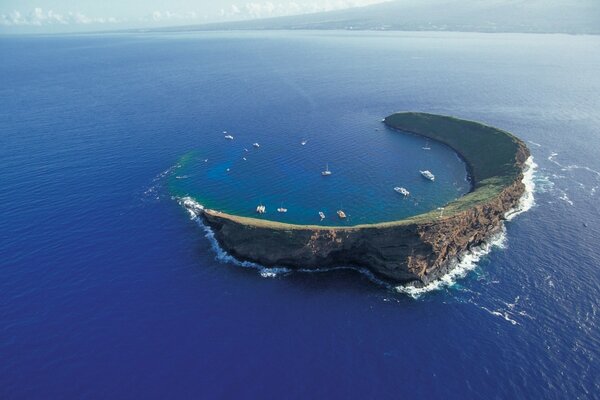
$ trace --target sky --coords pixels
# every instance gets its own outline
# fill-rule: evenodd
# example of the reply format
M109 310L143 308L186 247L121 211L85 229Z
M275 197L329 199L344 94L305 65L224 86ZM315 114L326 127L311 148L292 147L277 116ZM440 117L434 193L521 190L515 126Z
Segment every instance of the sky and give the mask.
M247 2L242 0L103 0L0 0L0 33L45 33L72 32L181 25L196 24L300 14L314 12L327 11L367 5L383 2L385 0L280 0L266 1L260 0Z

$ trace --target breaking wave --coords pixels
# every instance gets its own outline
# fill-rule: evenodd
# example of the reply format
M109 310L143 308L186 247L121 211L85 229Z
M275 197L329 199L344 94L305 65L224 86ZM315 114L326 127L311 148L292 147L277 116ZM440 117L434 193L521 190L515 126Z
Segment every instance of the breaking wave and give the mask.
M480 259L491 252L493 248L505 248L507 240L506 230L503 225L501 231L491 237L479 246L475 247L461 255L459 259L454 261L449 270L449 272L432 282L424 286L419 287L409 284L396 286L395 289L397 292L406 294L416 299L429 292L434 291L453 286L457 280L465 277L468 273L476 268Z
M419 287L410 284L397 286L390 284L378 278L366 269L347 266L317 269L291 269L284 267L268 267L248 261L240 261L225 251L217 242L214 232L200 217L205 207L190 197L174 198L187 210L191 218L205 231L205 236L209 241L218 261L235 265L246 268L252 268L257 270L262 278L273 278L294 272L315 273L320 273L338 270L351 270L358 271L374 283L416 299L429 292L453 286L457 280L464 277L478 266L478 262L495 248L505 248L507 242L506 227L502 225L501 230L492 236L480 245L461 255L459 259L455 260L447 273L441 277L425 286ZM535 204L534 193L535 187L534 176L537 165L530 156L524 166L523 181L526 190L515 209L508 211L505 215L507 222L532 208Z
M516 208L508 211L505 215L506 220L509 221L515 217L531 209L535 204L535 198L534 194L536 185L534 177L538 166L533 160L531 155L524 164L525 166L523 173L523 179L522 181L525 187L525 191L520 199Z
M406 285L396 286L394 290L408 295L416 299L429 292L453 286L457 280L465 277L468 273L476 268L480 259L488 254L495 248L506 248L507 244L506 227L503 225L500 231L486 240L480 245L463 254L459 259L454 261L454 265L449 268L449 272L432 282L424 286L420 287L412 285ZM525 191L520 199L516 208L508 211L505 215L505 219L509 221L513 219L517 216L531 209L535 204L535 199L534 195L535 187L535 182L534 178L537 166L531 155L525 162L522 182L525 186Z
M205 236L211 245L212 250L215 252L215 257L218 261L235 265L246 268L252 268L257 269L262 277L268 278L272 278L291 272L288 268L280 267L267 267L248 261L241 261L232 256L221 247L215 237L214 232L207 224L205 224L200 216L205 207L190 197L184 197L182 198L175 198L188 212L191 219L197 223L205 232Z
M221 247L215 237L214 232L200 217L205 208L199 203L191 197L185 197L181 198L173 198L188 211L190 218L198 224L203 229L217 260L224 263L227 263L246 268L252 268L257 270L262 278L273 278L295 272L308 273L322 273L340 270L349 270L358 271L374 283L389 288L393 286L378 278L367 269L348 266L343 266L327 268L311 269L291 269L284 267L268 267L255 263L247 261L241 261L232 256Z

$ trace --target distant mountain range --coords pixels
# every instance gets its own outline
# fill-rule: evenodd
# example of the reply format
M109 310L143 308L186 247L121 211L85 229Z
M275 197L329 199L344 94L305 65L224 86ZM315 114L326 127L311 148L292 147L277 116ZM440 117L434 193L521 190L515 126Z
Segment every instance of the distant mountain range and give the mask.
M359 30L435 31L494 32L568 33L577 34L600 34L600 0L397 0L368 6L328 12L281 17L158 29L162 31L223 30L332 30L336 29Z

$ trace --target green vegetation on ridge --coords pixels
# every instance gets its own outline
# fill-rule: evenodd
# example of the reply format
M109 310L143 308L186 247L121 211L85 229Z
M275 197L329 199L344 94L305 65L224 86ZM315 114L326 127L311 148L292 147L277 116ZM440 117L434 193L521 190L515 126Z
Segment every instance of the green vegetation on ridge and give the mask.
M474 190L446 206L447 214L463 210L486 201L492 198L517 179L521 173L521 169L517 162L516 156L524 145L518 138L508 132L476 122L459 119L452 117L425 113L404 112L391 115L385 118L384 123L393 128L427 137L446 144L460 154L469 166L471 176L473 180ZM429 217L430 213L408 218L412 220Z
M446 205L443 214L445 218L492 200L519 178L522 172L522 166L517 159L520 153L524 157L528 152L523 142L508 132L476 122L451 117L425 113L404 112L391 115L383 120L391 128L427 137L446 144L462 156L469 168L473 184L473 191ZM247 226L257 228L281 229L289 234L293 230L311 229L315 230L332 229L338 230L372 228L383 228L418 223L430 223L439 219L441 211L435 210L405 219L380 223L349 226L337 226L299 225L227 214L208 210L207 212L215 217L230 219Z

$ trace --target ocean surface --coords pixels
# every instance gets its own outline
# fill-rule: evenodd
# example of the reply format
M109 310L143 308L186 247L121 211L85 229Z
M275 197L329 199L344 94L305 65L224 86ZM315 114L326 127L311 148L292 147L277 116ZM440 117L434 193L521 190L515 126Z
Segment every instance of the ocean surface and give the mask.
M599 399L600 205L600 37L520 34L331 32L210 33L0 37L0 399L94 398L305 398ZM307 274L237 262L216 246L211 231L178 204L184 195L219 209L251 216L258 202L268 206L266 218L312 223L321 208L333 225L337 208L349 210L349 224L387 220L439 207L468 190L465 167L451 150L432 142L427 152L423 139L386 130L379 120L401 109L432 112L480 121L512 132L525 140L534 154L527 180L529 196L503 233L461 260L454 273L424 290L398 287L350 269ZM433 183L423 180L417 171L430 168L438 179ZM404 200L391 188L404 185L412 194ZM290 210L283 216L274 212L281 204ZM327 163L333 176L319 175ZM224 130L235 136L233 141L224 140Z

